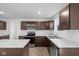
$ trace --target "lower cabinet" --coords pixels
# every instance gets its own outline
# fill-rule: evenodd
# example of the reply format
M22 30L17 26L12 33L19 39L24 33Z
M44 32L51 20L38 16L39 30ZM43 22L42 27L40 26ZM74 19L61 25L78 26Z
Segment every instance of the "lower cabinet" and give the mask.
M45 36L35 36L34 43L36 48L37 47L49 47L50 45L50 40ZM24 39L24 36L19 36L19 39ZM31 39L31 41L32 41L32 40Z
M59 56L79 56L79 48L60 48L59 51Z
M23 36L19 36L19 39L25 39L25 37Z
M18 49L10 48L0 48L0 56L17 56L19 54L19 55L23 53L20 53L21 52L20 49L16 50ZM19 50L19 53L18 52Z
M35 46L38 47L49 47L50 46L50 42L49 39L44 36L36 36L35 39Z
M51 56L79 56L79 48L59 48L54 44L52 42L50 43L49 54Z
M0 36L0 39L9 39L9 35L3 35L5 36Z

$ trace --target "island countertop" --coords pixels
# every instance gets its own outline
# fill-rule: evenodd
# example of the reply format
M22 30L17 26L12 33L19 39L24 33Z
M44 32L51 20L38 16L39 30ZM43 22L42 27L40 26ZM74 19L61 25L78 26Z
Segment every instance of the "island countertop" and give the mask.
M68 39L56 39L50 38L48 35L47 38L59 48L79 48L79 43L73 41Z
M28 40L24 39L21 40L17 39L5 39L7 40L3 39L1 40L0 41L0 48L23 48L29 43L30 39L26 39Z

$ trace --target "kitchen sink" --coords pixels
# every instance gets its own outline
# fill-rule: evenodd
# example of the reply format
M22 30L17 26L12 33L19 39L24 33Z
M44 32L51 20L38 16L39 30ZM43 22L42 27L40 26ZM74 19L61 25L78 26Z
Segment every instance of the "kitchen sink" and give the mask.
M60 37L56 36L47 36L51 39L62 39Z

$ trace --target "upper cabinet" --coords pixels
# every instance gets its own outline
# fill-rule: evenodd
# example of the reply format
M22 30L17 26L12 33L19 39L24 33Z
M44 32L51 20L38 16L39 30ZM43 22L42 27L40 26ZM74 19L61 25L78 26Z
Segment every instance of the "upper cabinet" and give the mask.
M77 3L72 3L70 4L62 10L61 11L59 14L59 28L57 29L62 30L69 30L67 29L77 30L78 29L79 31L79 4Z
M70 25L71 23L70 28L74 30L75 28L75 30L78 29L79 31L79 3L74 3L70 4Z
M21 30L30 30L28 29L33 30L33 29L38 30L53 30L54 28L54 22L52 21L39 21L41 22L37 21L21 21Z
M6 30L6 22L4 21L0 21L0 30Z
M61 11L59 14L59 30L65 30L63 29L67 30L70 29L69 16L69 6L66 7L62 10Z
M37 29L35 27L36 23L37 22L27 21L21 21L21 30L25 30L32 29Z

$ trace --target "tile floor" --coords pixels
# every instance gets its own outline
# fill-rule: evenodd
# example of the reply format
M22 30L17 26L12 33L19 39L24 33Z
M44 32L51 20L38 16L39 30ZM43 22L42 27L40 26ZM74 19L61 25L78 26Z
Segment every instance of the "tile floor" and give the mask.
M30 47L29 50L29 56L49 56L49 55L48 51L46 47Z

